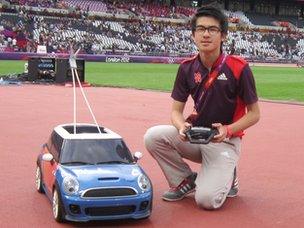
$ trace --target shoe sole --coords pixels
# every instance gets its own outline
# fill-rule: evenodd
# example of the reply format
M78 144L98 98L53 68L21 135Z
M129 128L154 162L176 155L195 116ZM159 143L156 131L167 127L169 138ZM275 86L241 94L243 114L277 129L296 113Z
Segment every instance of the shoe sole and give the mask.
M172 202L177 201L179 201L186 197L187 195L194 192L196 190L194 189L190 191L182 196L183 197L171 199L171 198L162 197L163 200L166 201Z
M234 198L238 196L238 190L232 194L228 193L227 198Z
M227 198L234 198L238 196L238 194L233 194L235 195L227 195Z

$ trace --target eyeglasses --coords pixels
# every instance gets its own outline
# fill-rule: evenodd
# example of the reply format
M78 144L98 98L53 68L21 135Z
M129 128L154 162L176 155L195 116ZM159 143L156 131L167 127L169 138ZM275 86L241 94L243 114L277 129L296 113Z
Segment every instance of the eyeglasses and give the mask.
M214 35L222 31L221 30L219 27L215 26L211 26L207 27L201 25L197 26L196 25L195 31L199 34L204 34L207 30L210 35Z

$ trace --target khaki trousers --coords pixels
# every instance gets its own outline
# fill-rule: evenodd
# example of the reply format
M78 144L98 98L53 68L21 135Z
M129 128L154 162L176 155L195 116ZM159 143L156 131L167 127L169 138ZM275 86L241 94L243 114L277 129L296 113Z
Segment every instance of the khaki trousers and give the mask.
M198 206L207 209L216 209L222 206L231 187L233 179L233 173L239 159L241 139L237 137L228 139L221 143L197 144L192 144L181 139L177 130L174 126L168 125L160 125L148 129L144 137L145 146L148 151L158 163L164 174L168 182L170 187L176 187L187 177L192 174L192 171L188 164L184 161L184 158L202 164L196 180L196 186L195 199Z

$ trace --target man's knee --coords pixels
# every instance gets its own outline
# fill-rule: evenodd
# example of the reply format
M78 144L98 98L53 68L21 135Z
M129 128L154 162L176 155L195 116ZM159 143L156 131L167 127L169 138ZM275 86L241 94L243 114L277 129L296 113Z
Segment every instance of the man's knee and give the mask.
M152 153L155 151L157 146L161 145L166 144L166 140L168 135L170 134L171 126L161 125L157 126L154 126L148 129L145 134L144 137L144 142L147 150L151 153Z
M145 134L144 137L144 141L146 149L152 154L155 152L157 152L157 148L163 147L163 146L167 147L167 146L171 145L172 141L176 136L178 134L176 129L174 126L168 125L158 125L160 126L155 126L148 129Z
M220 208L223 204L226 198L226 194L224 192L216 194L212 191L208 191L202 191L198 192L198 190L195 195L195 200L198 206L201 208L209 210L212 210Z
M160 140L160 137L159 126L156 126L149 128L146 132L144 136L144 142L147 149L149 151L154 147L156 142Z

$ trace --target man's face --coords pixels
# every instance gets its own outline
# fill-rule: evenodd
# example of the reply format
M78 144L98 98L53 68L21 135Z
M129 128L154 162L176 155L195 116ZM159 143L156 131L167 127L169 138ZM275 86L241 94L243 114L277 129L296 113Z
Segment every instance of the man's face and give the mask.
M218 21L212 17L202 16L204 17L199 17L196 22L196 29L192 35L194 41L200 52L210 53L219 51L220 50L221 42L224 41L224 40L226 36L221 33L220 25Z

